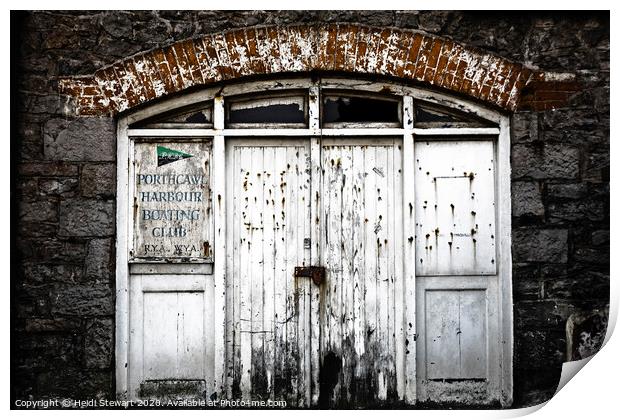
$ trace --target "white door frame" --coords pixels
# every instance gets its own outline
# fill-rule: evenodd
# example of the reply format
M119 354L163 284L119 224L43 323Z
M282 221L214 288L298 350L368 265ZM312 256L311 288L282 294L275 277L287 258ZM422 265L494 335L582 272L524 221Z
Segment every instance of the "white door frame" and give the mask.
M511 406L513 390L513 335L511 242L510 161L510 116L472 102L437 92L399 84L342 78L321 78L320 90L342 89L372 92L387 92L403 97L403 128L319 128L320 87L308 78L290 78L212 87L159 102L119 118L117 128L116 297L116 393L118 398L126 399L128 394L129 330L129 246L133 229L130 191L131 137L209 137L213 139L213 157L214 249L214 350L215 387L219 395L226 395L229 388L226 377L226 345L225 293L226 251L226 198L225 140L227 136L245 137L276 136L302 136L311 138L311 156L313 203L311 215L313 221L319 217L320 196L315 195L320 186L320 137L355 136L403 136L403 185L413 185L414 173L414 136L497 136L497 208L498 244L498 275L501 281L499 324L500 334L501 392L500 401L503 406ZM309 126L300 129L254 128L233 129L224 127L224 97L252 92L279 91L288 89L307 89L309 97ZM407 327L401 339L415 344L415 245L409 239L414 237L415 217L413 188L403 188L403 210L404 220L403 239L404 295L403 325ZM130 125L152 116L184 106L213 99L213 129L133 129ZM496 124L498 128L413 128L413 105L415 101L429 102L472 114ZM404 376L400 377L399 396L412 405L416 402L416 367L414 346L400 361ZM313 241L311 263L318 265L320 256L319 241ZM318 323L313 322L312 343L318 345L320 333ZM312 369L312 383L318 388L318 369ZM318 367L319 355L318 350L312 354L313 365ZM318 292L312 294L312 302L318 308ZM314 236L318 237L318 223L312 223Z

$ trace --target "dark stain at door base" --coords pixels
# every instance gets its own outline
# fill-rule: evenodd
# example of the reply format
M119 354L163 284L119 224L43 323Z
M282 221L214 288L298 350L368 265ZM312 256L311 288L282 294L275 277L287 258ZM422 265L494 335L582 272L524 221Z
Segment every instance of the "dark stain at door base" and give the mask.
M342 363L342 358L330 351L325 356L321 365L319 375L320 390L319 397L319 408L329 408L332 393L339 380Z

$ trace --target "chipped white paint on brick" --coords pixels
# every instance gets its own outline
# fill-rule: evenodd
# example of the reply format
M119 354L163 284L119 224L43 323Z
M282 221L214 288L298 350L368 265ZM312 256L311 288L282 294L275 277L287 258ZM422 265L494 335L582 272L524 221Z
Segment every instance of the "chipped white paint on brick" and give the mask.
M368 32L366 36L367 47L366 54L366 64L363 70L367 73L373 73L377 66L377 58L378 46L381 40L378 33Z
M285 28L278 28L279 51L280 57L280 62L282 71L294 71L298 59L292 55L290 42L288 40L288 33Z
M248 43L237 37L237 31L233 40L230 32L219 33L192 40L193 49L198 69L182 47L178 52L184 57L177 57L177 47L168 52L177 59L176 65L169 64L166 57L153 68L146 64L145 53L126 59L135 61L137 72L145 72L150 75L166 73L173 78L173 88L168 88L159 81L152 80L154 92L147 95L130 73L111 76L112 67L106 68L109 72L104 75L99 71L94 84L91 77L81 78L91 86L99 88L106 100L102 108L83 101L77 109L79 113L102 113L108 107L110 113L117 113L129 108L128 96L134 98L138 104L202 83L201 79L195 80L193 74L200 72L205 82L226 80L231 74L251 75L254 61L265 63L264 72L270 74L286 71L301 72L316 70L333 70L334 57L345 66L346 70L360 73L381 74L419 80L435 85L438 68L428 73L426 67L432 45L441 39L426 34L417 57L408 57L410 43L418 33L405 30L391 30L385 43L381 38L384 28L355 25L356 37L348 32L349 25L328 24L317 27L308 25L286 26L271 26L245 29L242 36L248 39L255 33L257 42L255 55L250 57ZM516 109L521 87L514 85L516 79L497 77L502 68L513 68L516 64L507 60L453 43L451 51L446 51L443 46L440 53L443 57L449 56L449 62L464 70L464 79L472 82L472 89L464 89L462 93L511 109ZM574 74L562 73L546 73L537 71L537 80L558 81L574 81ZM63 78L60 84L62 90L75 93L81 79ZM335 45L344 42L335 53L328 43L330 31L336 30ZM441 86L460 90L463 83L459 79ZM491 88L490 98L480 98L480 92L485 84ZM501 99L505 90L511 90L511 99L507 101ZM214 48L216 57L210 57L206 52L206 46ZM367 47L363 55L357 49L358 41ZM404 54L400 46L404 44L408 45ZM180 87L177 80L177 76L181 78ZM412 69L416 69L416 74L412 74ZM274 34L273 39L268 33Z
M382 53L382 64L379 70L380 74L388 74L387 69L389 65L393 65L393 62L396 58L397 49L396 45L400 38L394 31L390 31L387 41L387 46Z
M219 75L219 69L216 62L212 62L212 58L208 56L207 52L207 48L213 44L211 37L206 37L199 41L201 45L202 43L204 61L203 59L201 67L203 71L203 78L206 80L217 80Z
M300 61L299 66L301 71L303 68L303 63L307 62L312 63L316 58L316 51L314 34L309 30L310 36L305 38L300 32L293 32L295 37L294 40L300 49Z

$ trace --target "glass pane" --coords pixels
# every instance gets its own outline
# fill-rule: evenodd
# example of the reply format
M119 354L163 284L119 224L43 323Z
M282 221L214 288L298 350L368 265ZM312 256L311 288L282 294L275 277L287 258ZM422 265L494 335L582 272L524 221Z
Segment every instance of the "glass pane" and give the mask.
M399 102L395 100L357 96L327 96L324 101L323 114L323 123L396 123L400 122Z
M194 111L178 115L167 118L164 122L194 123L199 124L210 123L212 115L211 108L195 111Z
M196 104L152 117L139 122L132 126L132 128L173 128L196 127L212 127L212 106L210 101L206 103Z
M295 125L306 124L306 102L304 96L291 96L289 97L238 99L232 99L228 101L228 105L227 120L228 124L235 124L239 125L250 124L278 124Z
M426 128L457 127L491 127L493 124L477 117L460 112L451 110L433 105L424 105L416 104L415 109L415 127Z

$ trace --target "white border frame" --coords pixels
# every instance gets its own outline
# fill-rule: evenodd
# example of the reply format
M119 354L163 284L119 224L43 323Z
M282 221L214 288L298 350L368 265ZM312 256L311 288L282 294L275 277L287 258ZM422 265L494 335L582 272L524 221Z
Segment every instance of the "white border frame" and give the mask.
M500 357L501 371L500 401L502 406L511 406L513 398L513 325L511 235L510 116L472 102L434 91L391 83L331 77L325 77L318 83L306 78L294 78L232 84L208 88L159 102L119 118L117 128L116 300L116 394L118 399L128 399L129 311L129 270L128 253L131 233L130 198L131 137L211 137L213 141L213 180L215 237L214 244L214 265L215 373L215 388L226 394L226 348L225 344L226 266L226 253L226 198L225 137L301 136L310 138L313 175L320 174L320 137L361 136L403 136L403 179L412 184L415 136L497 136L497 184L499 244L498 249L498 277L502 280L499 301L501 310L499 316L501 353ZM224 128L224 97L243 94L280 91L306 88L309 92L309 128L229 129ZM320 114L319 88L323 90L352 90L391 94L403 98L403 128L320 128L318 121ZM214 99L213 129L129 129L130 125L158 114L195 103ZM404 242L403 258L405 286L412 284L413 288L405 287L403 313L404 325L413 324L404 334L409 343L415 343L415 264L415 246L408 247L410 237L414 237L415 215L409 206L414 204L414 190L406 187L403 192ZM469 113L498 125L498 128L413 128L413 106L414 101L424 101ZM399 393L408 404L416 404L416 372L415 351L410 351L403 359L406 376ZM313 368L312 383L312 403L316 405L318 397L318 370ZM313 264L320 255L320 249L312 249L311 257ZM311 331L312 343L318 343L320 331ZM319 363L318 350L312 354L313 366ZM312 184L315 190L320 183L319 177ZM319 198L312 208L320 205Z

